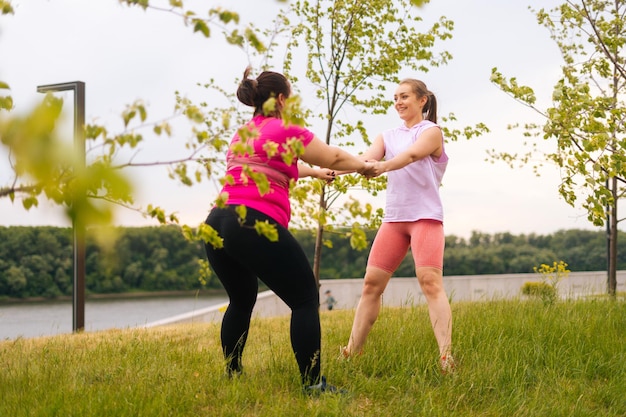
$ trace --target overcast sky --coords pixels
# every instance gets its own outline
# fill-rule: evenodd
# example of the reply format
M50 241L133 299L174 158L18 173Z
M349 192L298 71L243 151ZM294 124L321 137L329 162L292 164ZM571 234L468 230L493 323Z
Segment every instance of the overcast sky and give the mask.
M449 165L441 192L445 207L445 235L469 236L473 230L486 233L548 234L561 229L598 229L589 224L583 209L570 207L558 196L559 173L555 167L546 166L537 178L529 168L512 170L503 163L485 163L486 149L523 150L521 132L505 129L509 123L541 120L489 82L491 68L497 67L507 76L516 76L519 82L533 87L544 105L549 104L552 87L560 75L560 55L546 29L538 25L528 6L549 8L560 3L554 0L514 1L492 0L433 0L432 4L414 11L430 22L442 14L455 22L454 39L441 45L455 57L447 66L422 73L404 72L400 75L422 79L437 96L440 116L454 112L460 126L485 122L493 132L481 138L448 144ZM172 113L175 90L195 99L204 92L195 85L214 78L235 89L233 82L243 71L248 61L242 52L225 45L216 29L210 40L194 33L172 14L124 7L115 0L15 0L15 15L0 18L0 79L10 85L17 111L25 111L43 97L35 91L38 85L80 80L86 83L86 121L106 124L112 132L122 128L119 116L127 104L141 98L147 103L150 118L154 120ZM205 183L188 189L168 179L164 167L150 171L133 172L139 202L153 202L178 213L182 222L193 226L203 221L217 192L216 185ZM45 204L26 213L19 201L0 200L1 225L69 225L58 209ZM258 27L268 26L282 4L274 0L221 2L225 8L238 8L243 21L252 21ZM388 114L368 121L372 136L401 122L392 108ZM129 211L118 211L115 223L128 226L157 224ZM7 185L10 173L6 154L0 152L0 182ZM144 150L141 156L147 160L166 159L160 148ZM186 6L201 12L200 4L221 4L213 1L185 1ZM180 147L187 137L176 137L172 140ZM313 97L302 96L305 105L312 102ZM66 93L66 103L71 106L72 94Z

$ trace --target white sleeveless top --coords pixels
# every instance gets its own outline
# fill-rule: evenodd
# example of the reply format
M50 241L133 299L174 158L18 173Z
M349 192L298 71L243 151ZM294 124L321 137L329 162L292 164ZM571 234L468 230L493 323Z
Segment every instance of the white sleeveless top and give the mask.
M448 156L442 148L442 154L437 158L430 156L409 164L401 169L391 171L387 173L388 178L385 213L383 222L408 222L423 219L431 219L443 222L443 208L439 193L440 185L448 163ZM403 126L383 132L383 136L385 151L385 159L388 160L405 150L417 140L421 133L430 128L439 128L438 124L425 120L410 128Z

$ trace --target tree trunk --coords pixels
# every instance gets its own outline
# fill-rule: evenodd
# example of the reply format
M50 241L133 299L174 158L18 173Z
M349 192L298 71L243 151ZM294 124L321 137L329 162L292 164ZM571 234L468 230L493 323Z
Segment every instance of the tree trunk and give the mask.
M611 179L611 192L613 196L613 204L610 209L609 222L609 232L608 269L607 284L608 294L614 297L616 294L617 280L616 282L617 260L617 244L618 234L617 223L618 225L617 216L617 180L615 177Z
M318 224L315 243L314 259L313 266L313 270L316 282L319 289L320 285L320 269L321 257L323 245L323 240L324 226L321 219L318 220ZM326 209L325 193L326 187L324 186L321 191L319 203L320 209L320 215L323 215Z

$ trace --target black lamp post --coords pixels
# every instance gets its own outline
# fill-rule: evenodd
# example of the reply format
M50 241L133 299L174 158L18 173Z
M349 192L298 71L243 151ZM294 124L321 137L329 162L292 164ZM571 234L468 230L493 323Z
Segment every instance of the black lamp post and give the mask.
M75 332L84 330L85 290L85 223L80 210L81 205L74 201L75 208L78 207L74 214L73 225L73 249L74 253L73 260L73 331ZM85 139L84 135L85 115L85 83L81 81L63 83L37 86L37 91L41 93L73 90L74 94L74 146L76 150L77 157L76 164L77 171L80 172L85 165ZM76 197L78 199L85 199L84 195Z

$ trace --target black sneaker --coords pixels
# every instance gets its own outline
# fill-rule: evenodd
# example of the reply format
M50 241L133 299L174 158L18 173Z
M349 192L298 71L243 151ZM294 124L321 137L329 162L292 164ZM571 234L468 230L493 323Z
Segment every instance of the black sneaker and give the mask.
M305 386L303 389L304 393L308 395L313 396L319 395L323 393L338 394L346 394L347 392L346 390L340 389L332 385L327 384L325 375L321 377L321 382L315 385Z

